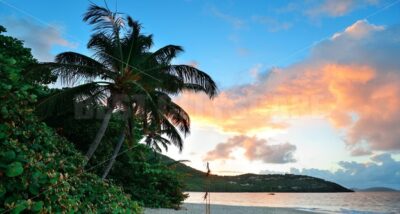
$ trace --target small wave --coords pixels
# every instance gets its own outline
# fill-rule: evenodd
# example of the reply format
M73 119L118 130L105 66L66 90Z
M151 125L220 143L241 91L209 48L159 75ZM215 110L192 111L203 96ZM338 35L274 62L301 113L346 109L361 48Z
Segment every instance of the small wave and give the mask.
M331 210L320 208L295 208L296 210L310 212L328 214L385 214L381 212L364 211L362 210L347 209L343 208L338 208L338 210Z

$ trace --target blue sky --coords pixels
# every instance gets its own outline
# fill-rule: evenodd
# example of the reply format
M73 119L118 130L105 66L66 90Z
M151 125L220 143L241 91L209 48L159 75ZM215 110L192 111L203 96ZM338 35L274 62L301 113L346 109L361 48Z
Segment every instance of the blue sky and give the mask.
M197 97L189 102L184 97L177 101L187 108L193 119L193 134L187 138L185 150L180 154L172 148L167 154L177 159L190 159L193 167L203 169L207 157L217 173L271 172L293 172L313 174L320 170L328 170L328 175L345 185L356 185L346 173L339 174L344 178L335 177L331 174L343 170L351 171L351 165L339 164L353 162L388 167L382 162L387 161L392 170L398 170L400 142L392 139L399 137L400 121L371 117L371 112L388 110L388 118L397 116L398 105L379 106L371 100L379 99L388 100L399 95L396 85L400 69L392 56L400 53L399 40L400 0L366 0L250 1L217 0L213 1L179 0L160 1L107 1L109 7L130 15L141 22L146 33L154 34L155 49L171 43L184 46L185 51L175 62L192 64L209 73L219 85L222 94L211 105L199 106L203 99ZM9 34L24 40L39 60L51 60L54 55L60 52L70 50L90 54L85 46L91 33L90 27L82 21L82 15L89 5L89 1L38 1L34 3L18 0L0 0L0 23L8 28ZM389 182L377 176L370 184L400 188L400 183L392 181L400 177L400 171L386 174ZM308 106L296 99L313 99L319 96L324 97ZM378 163L376 158L385 155L391 156ZM364 124L372 124L376 133L371 134L370 127ZM377 95L367 97L365 91ZM380 167L367 169L373 173ZM104 1L94 1L103 6ZM213 116L207 108L213 108ZM220 113L225 106L227 111ZM359 102L348 102L353 99Z
M311 1L304 3L289 1L254 1L250 4L241 2L229 1L187 1L183 0L163 1L149 0L151 1L107 1L110 8L129 14L143 24L144 31L155 35L155 46L160 47L167 44L178 44L184 47L186 51L178 60L183 61L196 61L202 69L210 73L220 83L221 87L225 87L251 81L247 74L249 69L257 65L261 65L261 71L267 71L270 67L288 65L306 56L311 46L317 42L341 31L356 21L368 17L369 22L379 25L393 25L400 19L400 14L396 11L400 8L398 4L380 12L386 6L395 1L383 1L377 4L355 6L346 15L335 17L328 15L304 15L306 11L318 6L319 1ZM63 38L78 45L76 51L86 52L85 44L90 35L90 27L82 21L82 16L88 5L89 1L64 1L58 2L41 0L36 4L28 4L24 1L3 1L0 10L2 17L13 17L19 19L27 19L41 26L49 25L54 26L60 30ZM54 54L66 49L55 46L52 51Z

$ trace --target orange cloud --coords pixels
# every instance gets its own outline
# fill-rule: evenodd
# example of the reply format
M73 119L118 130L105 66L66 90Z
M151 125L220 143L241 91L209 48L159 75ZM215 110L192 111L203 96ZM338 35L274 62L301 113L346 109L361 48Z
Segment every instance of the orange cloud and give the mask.
M337 17L342 16L349 13L354 10L363 6L374 5L378 4L380 0L329 0L326 0L322 1L316 1L320 4L318 4L314 7L306 11L306 14L313 17L318 16L324 15L328 16Z
M359 146L368 145L369 149L378 150L387 150L400 149L400 141L398 140L400 136L400 73L386 73L377 71L367 67L348 67L350 66L340 67L330 67L334 74L334 78L330 77L329 88L330 93L335 97L335 107L331 113L330 118L337 127L341 127L350 126L347 130L347 140L348 146L355 150L360 150ZM355 118L351 119L351 113Z
M274 69L267 75L259 75L254 83L230 88L224 91L215 99L211 101L201 95L186 94L182 97L178 98L177 102L185 108L195 120L200 120L220 127L225 131L237 132L243 134L262 129L283 129L288 127L288 119L295 117L304 117L315 116L324 117L331 122L334 127L344 130L346 134L345 140L348 147L355 154L366 154L373 150L400 150L400 63L396 56L400 55L400 45L398 36L393 39L393 35L399 35L400 27L387 29L377 26L371 25L365 21L359 21L331 39L323 42L314 47L311 56L303 61L283 69ZM354 36L354 32L363 32Z
M215 100L209 100L206 96L194 94L186 94L178 98L177 102L186 109L194 120L216 125L220 127L225 131L228 131L241 133L245 133L251 130L256 130L265 128L278 129L285 128L287 123L279 122L274 122L271 113L280 109L273 109L263 108L266 102L258 98L254 98L251 102L247 102L246 99L242 99L240 95L236 96L233 94L226 92L222 92Z

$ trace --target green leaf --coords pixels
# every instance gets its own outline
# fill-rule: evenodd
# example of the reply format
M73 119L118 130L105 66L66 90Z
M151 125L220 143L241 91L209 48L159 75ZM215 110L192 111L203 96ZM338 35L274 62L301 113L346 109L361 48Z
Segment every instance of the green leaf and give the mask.
M9 73L9 78L13 81L17 81L18 80L20 76L18 72L11 72L13 73Z
M7 138L7 134L3 132L0 132L0 139L6 139Z
M16 60L13 58L9 58L7 61L8 63L12 65L16 63Z
M16 214L18 214L25 210L28 206L27 201L23 200L19 201L11 212L11 213Z
M15 152L11 150L8 151L4 153L3 153L2 157L3 156L5 161L7 162L11 162L11 161L15 160L16 156Z
M30 98L34 100L38 99L37 98L37 96L33 94L29 96L31 97Z
M9 177L14 177L22 174L24 170L22 164L19 162L14 162L10 164L9 164L6 170L6 175Z
M0 184L0 198L7 192L5 187L4 186Z
M39 186L38 185L34 183L35 184L31 184L29 187L29 192L34 195L40 194L39 193Z
M1 109L0 113L1 111L1 113L4 117L8 116L9 113L6 107L4 105Z
M58 177L54 177L50 178L49 182L52 184L53 184L57 183L58 179Z
M37 212L41 211L43 207L44 204L43 201L37 201L39 202L34 202L31 208L32 211Z

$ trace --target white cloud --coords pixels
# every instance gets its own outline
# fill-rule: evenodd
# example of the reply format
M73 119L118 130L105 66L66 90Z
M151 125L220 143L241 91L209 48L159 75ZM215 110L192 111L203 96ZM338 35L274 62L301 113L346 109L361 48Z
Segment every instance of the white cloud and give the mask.
M3 19L5 23L0 23L7 28L7 32L12 36L24 41L25 46L31 48L33 56L40 61L53 61L54 57L51 51L53 47L58 46L72 48L76 48L77 44L69 41L64 38L63 37L59 26L46 26L40 25L29 20L23 19L19 19L12 17L8 17Z
M199 68L199 64L198 61L194 60L192 60L187 62L184 64L197 68Z
M385 153L372 157L370 162L364 163L353 162L349 162L343 161L339 163L340 169L334 172L312 168L299 170L294 168L293 167L289 173L306 175L318 177L327 180L333 181L350 188L388 187L393 188L400 189L400 162L393 159L390 154Z
M227 14L220 11L215 7L211 7L210 10L213 15L225 21L230 24L236 29L240 29L244 27L245 26L245 22L243 19Z
M237 48L236 51L240 57L241 56L244 57L244 56L248 56L250 54L250 50L246 48L240 47L242 48Z
M269 32L276 32L290 29L293 25L293 23L285 21L283 21L283 22L273 18L264 16L252 16L252 20L255 22L265 26Z
M249 70L249 74L253 77L257 77L259 74L263 66L263 64L259 63L255 65Z

